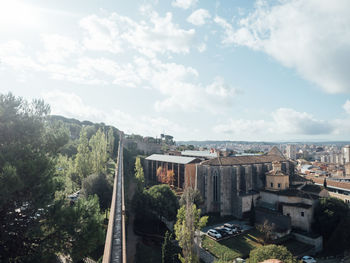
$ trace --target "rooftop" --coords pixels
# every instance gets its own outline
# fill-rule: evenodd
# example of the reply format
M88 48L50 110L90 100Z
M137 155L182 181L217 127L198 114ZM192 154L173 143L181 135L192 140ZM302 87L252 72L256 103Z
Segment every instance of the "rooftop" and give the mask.
M267 155L253 156L242 156L224 157L220 157L214 158L210 160L202 162L201 164L206 165L221 166L225 166L238 165L247 164L266 163L270 163L274 161L286 161L286 159L285 158L278 155L273 155L265 154Z
M181 151L181 155L184 156L189 156L205 158L211 159L209 158L215 158L217 157L217 153L216 152L204 151L184 150L186 151Z
M152 154L145 159L148 160L158 161L172 163L183 164L187 164L200 161L196 158L192 157L187 157L170 155Z
M297 189L289 188L290 189L281 190L277 191L264 189L265 190L261 190L261 192L273 193L274 194L284 196L294 196L309 199L314 200L320 198L315 194L313 194L302 191Z

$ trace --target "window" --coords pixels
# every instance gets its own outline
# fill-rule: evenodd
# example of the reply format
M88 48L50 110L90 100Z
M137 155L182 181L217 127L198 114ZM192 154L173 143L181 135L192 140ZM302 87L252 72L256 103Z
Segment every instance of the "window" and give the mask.
M281 184L279 182L278 184L278 188L281 188Z
M273 187L273 183L271 181L271 187Z
M301 216L304 217L304 212L301 212Z
M286 215L290 217L290 213L286 213L288 214Z
M213 198L215 202L218 201L218 178L216 170L214 173L213 180L213 196L214 194Z

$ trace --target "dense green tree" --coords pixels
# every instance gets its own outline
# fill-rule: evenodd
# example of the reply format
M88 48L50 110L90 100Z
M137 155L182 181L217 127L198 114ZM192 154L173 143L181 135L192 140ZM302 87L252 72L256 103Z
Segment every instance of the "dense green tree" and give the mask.
M37 231L41 223L40 218L36 215L40 209L45 209L53 200L56 184L53 177L55 171L54 167L54 163L51 159L59 145L52 147L48 143L45 127L45 119L49 111L49 106L45 105L43 101L35 100L30 103L20 98L17 98L11 94L0 95L0 216L0 261L19 261L23 260L36 252L40 244L40 242L33 233Z
M110 127L108 131L107 138L107 152L111 158L113 158L114 148L115 141L114 132L112 127Z
M80 188L80 178L76 172L74 161L70 158L64 155L59 154L56 160L56 172L57 176L56 179L60 184L58 189L67 193L71 193L75 191Z
M80 133L79 144L78 143L77 154L75 160L76 171L79 176L80 180L80 184L78 185L81 185L81 181L93 172L92 159L92 155L89 146L89 141L88 141L86 128L83 128Z
M135 176L137 183L138 189L141 190L143 189L145 181L143 168L142 166L140 157L137 157L135 163Z
M195 246L195 239L197 239L197 244L199 243L198 240L200 237L198 233L196 235L196 232L206 225L208 218L207 216L201 217L201 210L197 208L193 201L193 196L189 190L186 195L186 204L182 206L178 211L176 224L174 226L175 234L180 246L182 249L183 258L179 253L179 258L182 262L186 263L199 262L199 256Z
M101 209L104 210L110 207L113 189L113 179L104 174L92 174L83 180L82 185L82 194L87 197L91 195L97 195L99 199L99 204Z
M250 253L249 259L249 263L258 263L268 259L278 259L284 262L285 263L294 263L298 262L293 256L287 249L287 248L283 246L271 245L266 245L268 246L263 246L253 249Z
M106 166L108 158L107 151L107 140L105 135L101 128L96 133L96 134L92 136L89 142L89 144L91 148L91 153L92 171L97 174L100 173L105 173L106 171Z
M315 208L314 217L314 222L312 226L313 230L317 233L322 235L326 244L327 244L328 240L339 224L344 216L348 213L349 209L347 205L341 200L333 197L326 198L321 198L319 205Z
M103 244L105 237L104 230L102 225L103 217L100 213L100 210L97 195L86 198L81 198L73 204L70 204L63 198L58 199L50 208L48 212L49 214L48 220L45 222L46 234L42 248L42 255L59 252L72 258L73 262L78 262L95 250L97 246Z
M177 198L175 194L168 185L157 185L153 186L146 191L149 197L150 203L150 209L155 213L161 218L163 217L168 220L172 221L176 219L177 210L179 206Z
M335 230L331 235L325 247L326 252L329 254L336 255L340 254L345 251L345 250L350 248L350 212L348 211L347 215L343 216L340 222L337 226Z
M178 262L178 256L179 250L177 246L173 243L173 238L172 234L168 231L166 231L164 238L164 240L162 246L162 263L173 263Z

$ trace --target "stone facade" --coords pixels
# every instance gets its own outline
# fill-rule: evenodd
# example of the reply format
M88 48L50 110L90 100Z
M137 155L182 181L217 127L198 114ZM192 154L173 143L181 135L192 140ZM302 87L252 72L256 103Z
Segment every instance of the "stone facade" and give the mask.
M276 161L280 161L282 170L289 174L292 169L292 164L283 157L275 155L250 157L246 156L217 158L197 164L196 165L196 180L195 188L199 190L203 196L204 202L202 209L203 213L216 212L222 216L227 215L232 215L238 218L242 218L244 213L250 211L251 199L256 200L259 196L259 191L265 187L266 182L266 178L265 174L272 169L272 162Z

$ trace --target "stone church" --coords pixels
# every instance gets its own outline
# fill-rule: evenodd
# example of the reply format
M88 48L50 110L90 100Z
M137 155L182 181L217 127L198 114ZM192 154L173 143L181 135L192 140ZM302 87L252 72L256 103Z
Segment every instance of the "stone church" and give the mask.
M228 215L232 215L238 218L242 218L245 213L250 211L251 201L259 198L260 194L260 190L266 186L266 174L273 169L273 163L278 163L282 171L291 177L294 173L294 165L284 157L277 147L273 147L270 152L264 155L239 156L227 157L219 157L198 163L194 164L188 164L186 167L186 174L185 183L199 190L204 200L204 204L201 208L204 213L208 213L213 212L218 213L222 216Z

